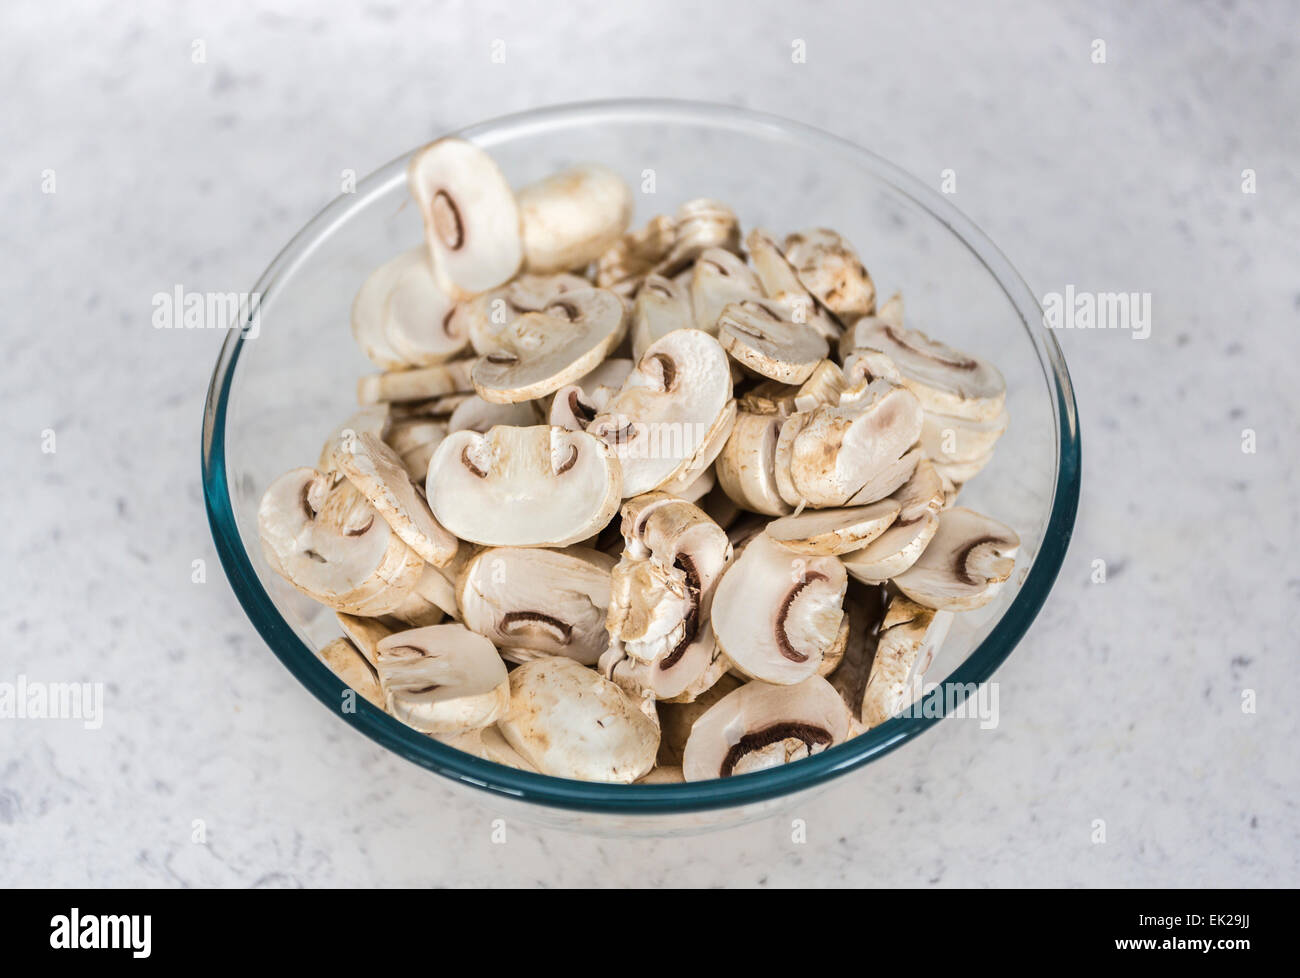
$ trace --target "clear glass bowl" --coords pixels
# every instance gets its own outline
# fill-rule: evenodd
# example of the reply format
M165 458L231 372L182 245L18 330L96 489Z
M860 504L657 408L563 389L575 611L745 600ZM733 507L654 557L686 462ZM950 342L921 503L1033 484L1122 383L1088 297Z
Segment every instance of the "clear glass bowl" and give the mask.
M963 492L961 501L1014 527L1023 539L1015 576L995 603L959 618L927 679L967 685L986 681L1011 652L1041 608L1062 563L1075 518L1080 480L1080 447L1073 393L1065 363L1034 296L998 249L942 196L863 148L799 123L729 107L682 102L637 100L579 104L532 111L475 125L458 134L488 149L516 187L577 161L596 160L619 170L637 192L636 226L692 197L717 197L734 207L745 228L761 225L779 233L817 225L834 227L855 244L882 294L904 291L907 323L995 362L1007 380L1011 422L992 462ZM202 460L206 504L218 552L236 594L252 622L281 661L321 702L338 711L341 684L313 652L340 633L332 613L298 594L270 570L260 554L256 514L262 490L283 470L314 462L325 436L355 409L356 378L375 369L353 343L348 323L352 297L371 269L422 239L420 216L406 194L406 156L383 167L327 206L280 252L252 291L261 295L258 328L232 329L214 371L205 409ZM597 822L617 830L655 824L671 829L738 821L858 768L907 742L936 722L934 703L808 759L771 770L702 783L634 786L587 783L525 773L461 753L417 732L364 702L343 719L367 736L420 766L564 824Z

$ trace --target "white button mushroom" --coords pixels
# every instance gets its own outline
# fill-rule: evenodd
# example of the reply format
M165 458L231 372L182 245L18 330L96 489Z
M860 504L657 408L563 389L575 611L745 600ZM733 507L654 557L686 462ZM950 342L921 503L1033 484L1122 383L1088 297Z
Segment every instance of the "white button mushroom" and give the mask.
M522 228L525 266L533 273L561 272L583 267L596 260L619 240L629 225L634 207L631 191L626 182L613 170L596 164L580 164L522 188L517 196Z
M379 709L385 709L385 700L376 675L371 665L352 642L345 638L339 638L332 641L320 650L320 657L335 675L356 692Z
M1011 573L1020 541L1018 535L1006 525L964 507L955 507L939 513L937 532L917 561L893 580L900 590L919 604L942 610L969 610L983 606L994 598Z
M860 721L868 729L886 721L911 701L911 694L919 692L919 686L946 636L953 617L950 612L932 610L902 597L895 597L890 603L881 625L875 654L858 712Z
M373 272L361 287L352 305L351 322L354 336L368 357L378 365L390 369L413 365L422 366L444 362L460 354L468 344L468 334L453 323L452 314L455 301L438 285L426 247L418 247L402 253Z
M828 354L827 340L805 322L797 322L788 317L782 308L767 300L745 300L725 306L718 320L718 338L724 349L741 364L758 374L789 384L799 384L806 380Z
M815 228L807 231L792 233L786 237L783 249L786 257L797 273L800 282L833 312L842 322L851 323L874 313L876 296L874 283L852 246L837 232L825 228Z

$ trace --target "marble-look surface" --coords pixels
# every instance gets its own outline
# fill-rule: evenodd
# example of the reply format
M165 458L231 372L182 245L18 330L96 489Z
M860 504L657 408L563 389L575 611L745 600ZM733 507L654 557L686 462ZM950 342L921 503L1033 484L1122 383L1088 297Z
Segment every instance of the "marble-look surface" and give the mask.
M0 17L0 84L6 93L0 193L0 282L5 300L0 443L13 470L0 484L6 526L0 679L104 682L107 716L97 731L69 721L0 720L0 884L165 886L426 885L1247 885L1300 883L1294 688L1300 582L1297 560L1298 159L1296 13L1286 3L1179 4L1177 14L1123 4L796 4L729 2L641 4L373 3L346 14L307 4L278 4L255 16L196 3L130 5L7 3ZM1038 294L1065 288L1151 292L1153 333L1139 343L1122 331L1060 334L1080 400L1086 471L1078 528L1054 595L1002 671L998 729L951 721L799 807L808 841L791 842L791 814L701 838L620 841L511 824L506 845L491 843L491 811L350 731L297 685L248 624L220 570L203 513L198 466L202 399L222 333L152 330L150 296L173 287L242 292L303 222L336 193L341 169L365 172L445 129L533 105L619 95L693 96L793 115L869 146L926 180L955 169L958 205L999 244ZM1107 561L1107 584L1090 582L1095 559ZM806 41L807 63L791 63L793 40ZM493 40L506 41L506 63L490 62ZM1242 452L1243 428L1256 431L1257 452ZM1093 39L1106 41L1106 63L1092 63ZM1246 168L1256 171L1257 194L1241 192ZM1242 712L1244 689L1257 691L1257 712ZM190 580L197 559L207 561L206 583Z

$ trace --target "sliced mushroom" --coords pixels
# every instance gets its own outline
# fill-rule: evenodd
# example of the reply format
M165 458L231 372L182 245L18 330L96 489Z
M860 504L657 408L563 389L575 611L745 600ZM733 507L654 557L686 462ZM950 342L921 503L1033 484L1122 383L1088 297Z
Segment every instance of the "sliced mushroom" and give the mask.
M823 405L806 412L797 412L784 422L776 449L775 470L777 487L787 504L820 507L866 504L887 496L912 476L921 453L910 450L919 435L923 416L919 402L908 390L879 380L867 396L835 406Z
M517 196L522 231L525 266L533 273L561 272L583 267L596 260L619 240L629 225L634 208L631 190L619 175L608 167L582 163L522 188Z
M320 650L319 655L326 665L345 683L353 690L379 709L385 709L385 700L375 672L356 646L346 638L339 638L330 642Z
M435 450L447 433L446 422L417 419L400 419L394 421L383 437L386 443L398 454L410 478L418 484L423 484L427 476L430 461Z
M882 623L875 654L859 711L860 722L868 729L884 723L912 700L946 636L953 618L951 612L935 611L899 596L891 601Z
M611 571L617 561L601 552L577 546L562 550L502 547L483 550L467 563L457 582L457 595L463 623L500 647L571 658L585 665L594 665L608 643L604 622L610 602Z
M456 393L472 393L471 369L476 361L466 359L419 368L362 376L358 382L358 402L363 405L385 402L403 402L420 401Z
M604 443L588 434L546 426L496 427L483 434L466 430L450 434L439 447L430 464L426 493L435 518L460 539L489 546L567 546L594 534L612 518L621 498L623 480L618 461Z
M634 783L647 785L660 784L670 784L685 783L684 775L681 766L657 766Z
M382 615L400 605L416 584L424 564L418 555L397 536L371 505L348 481L335 474L322 474L311 468L297 468L275 480L262 497L258 512L258 526L264 554L271 567L302 592L333 609L361 615Z
M359 290L351 309L351 323L354 336L368 357L380 366L391 369L411 365L422 366L444 362L460 354L469 343L466 331L456 329L451 315L455 302L436 281L426 247L418 247L402 253L373 272Z
M775 685L753 681L726 695L695 722L683 753L683 774L689 782L756 772L814 755L847 739L849 715L838 693L824 678L814 675L794 685Z
M552 275L523 274L506 284L458 303L452 311L449 327L452 331L467 334L475 352L481 356L503 350L499 337L518 318L528 312L540 312L561 296L569 292L590 289L591 283L577 275L561 273Z
M909 523L915 521L927 514L937 515L944 506L944 490L941 478L933 465L928 459L922 458L918 462L912 476L889 497L899 505L898 522Z
M835 640L829 649L824 653L822 661L817 671L818 676L829 677L840 667L847 650L850 630L850 623L846 612L842 620Z
M456 407L447 424L447 433L463 430L470 430L482 433L497 425L526 427L536 425L541 421L536 405L529 401L507 404L494 404L475 395Z
M425 561L436 566L446 565L455 554L458 541L437 522L416 485L412 483L400 457L374 434L366 432L349 442L352 450L342 449L336 456L340 469L403 540Z
M358 436L367 432L381 438L386 438L389 434L391 422L387 404L378 404L362 408L352 415L347 421L335 428L323 446L319 458L318 467L321 472L336 471L339 467L337 455L341 451L351 451Z
M656 763L660 766L681 766L685 746L695 722L717 702L743 684L743 679L725 672L713 686L688 703L662 702L658 708L661 726L661 734Z
M734 408L726 357L716 340L699 330L676 330L651 345L605 410L589 424L587 431L609 444L621 463L624 495L630 497L652 490L699 466L701 452L725 444L725 433L720 441L717 427Z
M508 742L531 764L547 775L594 781L630 783L647 773L654 763L660 733L655 722L615 684L573 660L561 657L549 657L522 664L510 672L510 708L497 725Z
M654 271L661 275L671 277L683 271L705 252L711 249L721 249L738 255L740 251L739 219L730 208L716 200L701 198L683 203L676 213L675 236L671 251Z
M507 180L487 152L462 139L451 137L438 140L416 152L408 168L408 186L421 211L434 272L443 288L454 296L480 293L504 283L517 272L523 259L520 210Z
M899 589L916 603L940 610L962 611L981 607L993 599L1011 574L1020 542L1017 534L1004 524L964 507L955 507L939 513L937 532L918 560L907 570L893 579Z
M687 483L679 487L675 479L671 488L665 490L678 498L688 502L697 503L704 497L711 492L715 485L716 481L713 468L709 466Z
M930 338L919 330L904 328L883 320L857 333L858 342L889 355L903 375L904 383L917 397L927 411L960 417L973 421L987 421L995 418L1002 412L1005 401L1005 383L1000 373L991 363L969 354L958 351Z
M610 650L601 660L601 671L640 697L647 690L661 700L681 695L713 663L714 635L707 626L714 589L733 551L725 532L697 506L664 493L649 493L629 501L623 506L622 531L625 541L624 554L612 572L612 595L606 622Z
M950 465L975 462L988 457L992 452L996 443L1008 427L1009 417L1005 407L999 415L987 421L971 421L958 417L926 411L920 439L921 445L928 457L939 463Z
M775 516L788 514L794 508L782 498L776 484L775 457L778 440L785 417L778 414L758 414L739 412L733 430L717 459L716 470L719 483L728 497L737 505L756 513Z
M787 259L797 272L800 282L834 313L842 322L851 323L875 312L876 293L874 283L852 246L837 232L822 227L809 230L790 234L786 237L783 250Z
M472 370L473 385L481 397L493 403L513 403L547 395L587 374L620 343L626 331L626 311L621 298L606 290L588 289L565 293L540 312L524 314L508 326L499 337L502 349L481 357Z
M894 522L900 511L900 504L890 499L884 499L867 505L838 509L815 510L774 520L767 528L767 535L787 550L810 555L837 555L859 550L878 537Z
M373 669L377 661L377 647L379 642L399 629L395 629L376 618L356 616L336 611L336 618L346 635Z
M908 569L919 559L938 529L938 517L928 510L911 520L898 520L883 533L862 549L842 556L843 565L850 575L865 583L872 584L883 583Z
M630 296L637 293L645 279L668 255L676 238L676 222L665 214L651 219L645 227L625 234L599 257L596 264L595 282L598 287L610 289L623 296Z
M853 719L854 735L865 731L858 719L877 648L879 633L890 599L887 589L882 585L865 585L855 580L850 580L845 601L846 618L849 633L844 655L839 666L829 678L832 685L840 694Z
M842 604L847 583L844 567L837 558L798 555L780 546L764 533L750 539L722 577L714 596L712 620L717 642L736 668L748 677L782 685L797 683L816 673L825 653L835 644L843 615Z
M834 405L839 403L847 387L845 372L831 360L827 359L818 363L792 397L792 411L806 411L820 405Z
M717 335L719 318L726 307L734 302L762 299L762 288L755 274L744 261L727 250L714 248L700 253L692 268L690 286L692 309L696 328L712 335Z
M631 317L631 332L633 357L639 360L650 345L674 330L693 327L695 323L688 288L669 279L654 274L647 276L634 302Z
M829 345L824 337L806 324L790 320L782 307L771 301L750 299L727 305L718 318L718 337L723 348L738 362L758 374L788 384L798 384L806 381L827 354Z
M634 361L622 358L612 358L605 360L595 369L573 384L560 388L551 400L549 418L552 425L576 431L584 431L616 395L634 368Z
M993 452L991 451L968 461L960 462L946 462L936 460L933 464L942 479L955 486L959 486L971 480L992 460Z
M856 348L844 358L842 371L843 379L843 388L840 399L856 399L866 392L871 382L878 380L884 380L896 385L903 385L903 375L890 357L882 352L868 348Z
M757 276L768 299L784 308L788 318L797 324L809 327L827 341L838 341L841 333L840 325L835 321L821 302L802 282L797 271L769 233L756 227L746 236L746 244Z
M459 624L448 624L397 632L377 644L376 669L390 712L409 726L429 734L458 734L494 723L506 712L511 699L506 668L490 641Z

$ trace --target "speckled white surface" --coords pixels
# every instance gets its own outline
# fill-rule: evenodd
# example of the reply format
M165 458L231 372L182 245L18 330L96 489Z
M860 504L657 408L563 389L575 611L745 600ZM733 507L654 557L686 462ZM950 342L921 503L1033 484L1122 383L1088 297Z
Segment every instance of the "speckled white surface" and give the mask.
M0 677L105 683L106 723L95 732L68 721L0 720L0 884L185 885L1169 885L1300 884L1295 687L1300 571L1297 565L1297 234L1297 14L1287 4L1179 4L1176 14L1121 5L737 3L567 4L530 14L519 3L371 4L337 19L305 4L237 15L203 4L6 4L0 18L0 82L7 93L0 170L0 282L5 300L0 443L13 470L0 486L6 533ZM951 721L781 817L700 838L616 841L510 823L505 845L492 843L492 812L355 734L298 686L249 626L220 571L203 513L198 466L202 399L222 334L151 329L150 296L179 282L194 290L245 291L284 242L336 192L340 169L367 171L445 129L533 105L619 95L698 97L796 116L869 146L926 180L956 170L956 203L1002 247L1038 294L1065 288L1152 292L1153 334L1139 343L1121 331L1061 334L1080 400L1086 474L1078 528L1056 590L1020 648L999 672L1001 723L993 732ZM1090 583L1094 559L1108 562L1108 583ZM792 842L791 817L805 820L807 842ZM207 583L191 583L193 560L207 561ZM1242 453L1242 429L1256 431L1258 452ZM1257 713L1242 712L1243 689L1257 690ZM490 63L493 40L506 41L506 63ZM806 41L807 63L791 63L793 40ZM1242 194L1244 169L1256 171L1257 194ZM1107 42L1106 64L1090 60L1096 38ZM57 452L41 453L44 430L55 431Z

